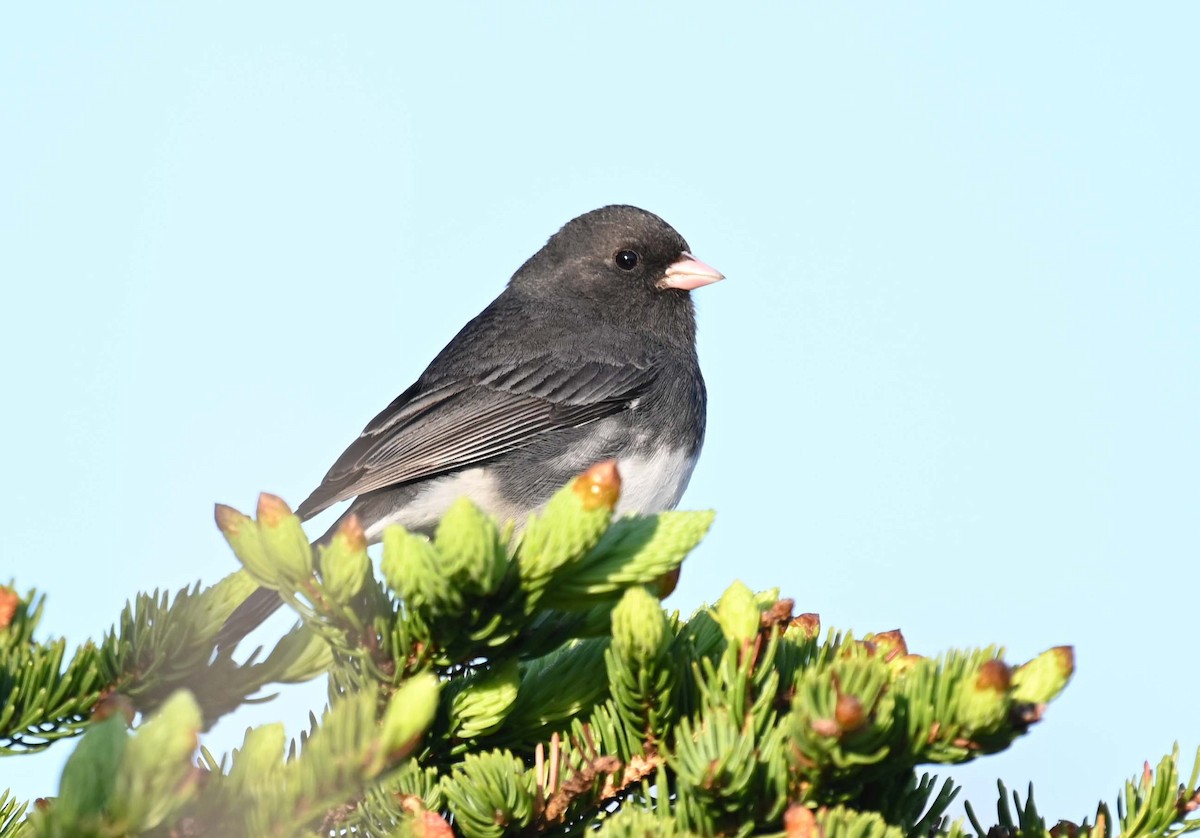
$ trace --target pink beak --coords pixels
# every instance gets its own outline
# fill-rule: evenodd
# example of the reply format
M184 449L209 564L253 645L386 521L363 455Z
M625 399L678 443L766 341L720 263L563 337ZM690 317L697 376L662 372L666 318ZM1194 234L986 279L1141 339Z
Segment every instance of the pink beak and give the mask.
M668 267L663 278L657 285L661 288L671 288L688 291L714 283L724 279L724 275L710 266L700 261L685 251L680 259Z

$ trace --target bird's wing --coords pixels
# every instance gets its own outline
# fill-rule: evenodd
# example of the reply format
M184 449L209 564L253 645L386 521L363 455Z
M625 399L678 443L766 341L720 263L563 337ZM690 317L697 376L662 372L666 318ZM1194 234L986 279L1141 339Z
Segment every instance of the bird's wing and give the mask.
M297 511L305 520L331 505L367 492L431 477L485 461L528 444L538 436L562 428L579 426L625 410L652 383L658 368L652 361L624 364L591 361L567 366L562 359L547 355L530 361L483 370L469 376L430 382L418 381L377 416L337 461L317 488Z

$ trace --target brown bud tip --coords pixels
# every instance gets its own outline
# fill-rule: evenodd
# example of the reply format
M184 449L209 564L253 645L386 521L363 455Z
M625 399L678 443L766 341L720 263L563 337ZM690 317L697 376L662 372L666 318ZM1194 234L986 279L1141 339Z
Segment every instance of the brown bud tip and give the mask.
M837 737L842 733L841 729L835 720L827 719L813 719L809 723L812 730L820 736L831 737Z
M872 639L880 649L886 662L890 662L896 658L904 656L908 654L906 642L900 630L896 629L875 634Z
M50 809L51 805L51 801L48 799L43 797L35 798L34 807L40 812L44 812Z
M242 524L250 519L235 509L226 505L218 503L214 508L214 519L219 529L227 536L233 536L237 534Z
M1061 820L1048 831L1053 838L1077 838L1081 828L1076 824L1066 820Z
M920 661L925 660L924 656L910 653L890 661L896 673L901 675L913 669Z
M866 723L866 715L861 702L857 697L850 695L838 695L835 711L835 719L841 732L852 732L861 728Z
M789 631L797 631L804 637L808 639L816 639L819 635L821 630L821 626L819 614L810 612L806 612L792 619L789 624Z
M1074 673L1075 666L1075 660L1073 646L1063 646L1053 647L1051 650L1054 654L1060 673L1067 677Z
M993 659L987 661L980 667L976 683L977 689L990 689L1001 693L1006 692L1011 688L1012 676L1010 667L1000 660Z
M681 572L681 566L676 568L660 576L657 581L657 593L659 599L664 599L675 591Z
M810 809L800 804L792 804L785 813L784 818L785 834L786 838L811 838L818 833L815 817Z
M595 464L576 479L573 489L582 502L585 510L593 511L603 508L612 509L616 504L621 490L621 480L615 460L610 459Z
M11 624L15 615L20 599L16 592L12 589L5 586L0 586L0 629L7 629Z
M92 719L97 722L105 720L117 714L122 714L127 725L131 725L135 715L135 709L131 701L126 697L118 693L110 693L102 698L94 707L92 713Z
M792 612L794 605L794 600L787 598L776 601L761 614L761 628L768 629L778 626L786 626L792 621Z
M270 527L278 526L283 520L292 514L287 504L280 497L267 493L261 493L258 500L256 516L260 524Z
M358 551L366 548L367 543L362 525L356 514L348 514L338 525L337 535L345 539L348 547L353 550Z
M438 813L424 810L413 824L413 834L425 838L453 838L454 834L447 821Z

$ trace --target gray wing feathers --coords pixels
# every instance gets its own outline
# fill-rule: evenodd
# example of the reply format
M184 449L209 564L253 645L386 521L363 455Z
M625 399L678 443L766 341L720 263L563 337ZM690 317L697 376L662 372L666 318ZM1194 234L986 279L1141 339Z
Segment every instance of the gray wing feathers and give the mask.
M373 421L330 470L319 488L300 506L298 513L306 519L335 503L385 487L415 481L476 464L524 446L539 435L558 428L579 426L626 409L654 378L657 369L652 363L626 364L591 362L569 365L548 356L531 362L489 369L465 379L419 382Z

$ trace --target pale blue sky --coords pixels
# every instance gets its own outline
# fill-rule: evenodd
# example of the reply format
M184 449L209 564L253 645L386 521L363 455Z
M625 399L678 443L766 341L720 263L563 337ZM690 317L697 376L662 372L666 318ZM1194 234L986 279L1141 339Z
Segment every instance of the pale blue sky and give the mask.
M701 357L711 393L708 443L683 506L719 510L713 534L690 559L671 605L689 611L739 577L757 589L776 585L829 624L858 631L902 628L914 652L1000 642L1018 662L1053 644L1075 644L1079 675L1042 724L1008 753L955 771L980 809L991 812L997 776L1020 788L1031 779L1048 816L1078 818L1180 738L1188 760L1200 740L1195 657L1200 449L1200 193L1196 47L1200 7L1185 3L830 6L639 4L354 5L212 4L103 10L8 3L0 13L0 344L7 396L0 414L0 569L49 594L46 628L78 642L105 629L136 589L215 580L235 566L210 518L214 500L249 509L260 489L299 502L346 444L563 221L603 203L632 202L665 216L729 281L697 292ZM52 793L67 744L42 757L0 762L0 782L27 796ZM320 693L308 687L220 726L209 743L228 749L246 724L284 716L295 731Z

